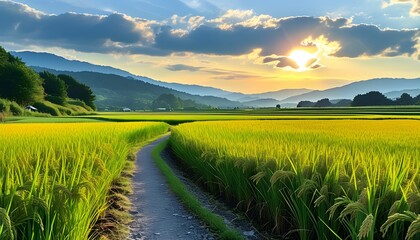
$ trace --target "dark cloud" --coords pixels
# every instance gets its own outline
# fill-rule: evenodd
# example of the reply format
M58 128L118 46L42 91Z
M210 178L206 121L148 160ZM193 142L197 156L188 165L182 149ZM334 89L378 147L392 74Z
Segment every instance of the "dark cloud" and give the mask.
M177 64L173 65L169 65L165 68L171 71L189 71L194 72L198 71L202 69L201 67L197 67L188 65L180 64Z
M379 55L389 50L393 52L392 56L405 55L410 55L416 53L416 33L418 34L420 30L381 30L372 25L364 25L362 24L343 28L331 29L328 35L333 40L340 42L341 48L337 53L333 54L338 57L358 57L363 55L370 56Z
M269 63L276 62L276 67L281 68L290 67L294 69L299 69L300 67L294 60L286 56L281 56L283 57L267 57L263 59L263 63ZM317 63L318 61L318 59L314 58L308 60L304 67L307 68L315 69L320 67L322 66Z
M7 1L0 1L0 41L73 49L77 51L107 53L111 52L160 56L166 56L176 53L188 52L221 55L240 55L249 53L257 48L261 49L261 56L287 56L295 47L312 53L318 49L315 42L307 42L302 46L302 41L308 38L316 39L322 36L329 41L337 42L341 48L337 51L329 53L337 57L384 56L392 57L396 56L417 54L416 44L420 41L420 29L406 30L381 29L373 25L352 25L348 19L344 18L333 19L325 17L293 17L280 19L264 20L275 24L269 27L260 25L234 24L226 28L221 27L223 23L217 23L209 20L202 25L189 29L182 29L186 34L174 34L175 29L161 22L159 23L142 19L135 19L119 13L104 16L69 13L57 15L50 15L36 11L25 5ZM284 65L290 60L280 59L278 64Z
M199 53L223 55L237 55L249 53L256 48L262 48L262 55L279 54L277 55L287 54L294 47L300 46L301 42L310 35L310 29L317 29L320 25L320 19L309 17L299 17L286 19L280 22L280 27L276 28L255 28L240 26L235 26L231 29L226 30L216 27L203 25L191 31L182 37L171 34L171 28L167 26L161 27L155 38L155 47L171 51L185 51ZM312 48L310 45L306 47Z
M311 69L316 69L321 67L323 66L319 64L315 64L311 66Z
M269 63L276 62L276 67L281 68L290 67L294 69L298 69L299 67L295 61L287 57L267 57L263 59L263 63Z
M0 2L0 28L2 32L0 39L4 41L12 41L18 39L21 41L28 40L36 44L76 49L76 50L90 52L106 52L110 50L118 48L118 43L127 45L143 43L147 40L138 29L137 22L130 20L125 16L121 14L112 14L106 17L94 15L68 13L57 15L48 15L40 12L36 12L32 9L25 5L7 1L5 2ZM115 45L110 44L115 42Z
M281 58L277 57L266 57L263 59L263 63L270 63L276 61L280 61Z
M313 52L313 43L303 46L301 42L310 36L315 39L321 36L325 37L330 41L336 41L340 44L341 49L333 55L339 57L348 57L371 56L380 55L387 50L392 49L396 56L403 55L411 55L417 52L416 47L417 41L416 36L420 33L418 29L414 30L382 30L373 25L348 25L348 19L338 19L334 20L326 18L301 17L297 17L280 20L278 28L252 28L241 26L235 26L231 29L225 30L216 27L202 26L181 37L171 34L171 28L166 26L160 29L155 39L155 47L173 52L180 51L185 51L199 53L225 55L237 55L249 53L256 48L262 48L261 54L265 56L273 54L283 56L289 54L292 49L297 48L301 49L308 48L308 51Z
M290 67L294 69L298 69L299 67L297 63L293 60L287 57L280 57L278 58L278 62L276 66L276 67L281 68Z

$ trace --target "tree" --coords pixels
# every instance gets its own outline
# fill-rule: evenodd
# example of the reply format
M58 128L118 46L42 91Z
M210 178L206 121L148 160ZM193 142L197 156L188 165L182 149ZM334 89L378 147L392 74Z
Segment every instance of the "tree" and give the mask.
M343 99L337 102L338 103L333 104L335 108L336 107L350 107L352 103L352 101L348 99Z
M297 106L298 107L312 107L316 104L314 102L308 101L300 101Z
M0 45L0 64L10 63L15 64L20 64L24 65L24 63L19 58L15 57L9 53L3 48Z
M158 98L153 101L152 106L153 109L161 108L174 109L179 109L183 107L183 103L181 99L177 97L172 94L161 94Z
M43 85L45 93L47 94L46 99L50 101L51 102L62 105L66 102L67 95L66 86L65 82L57 77L57 76L49 72L45 71L38 74L40 75L40 76L44 81Z
M315 107L331 107L333 105L328 98L323 98L325 99L322 99L316 102L314 106Z
M400 97L396 99L395 103L397 104L395 105L414 105L415 103L413 98L408 94L407 93L403 93Z
M281 109L281 105L279 104L277 104L276 107L276 109Z
M413 99L414 104L416 105L420 105L420 94L414 98Z
M44 94L42 86L42 81L38 75L32 70L25 65L20 59L15 57L6 51L4 48L0 47L0 98L3 98L14 101L21 105L26 104L32 103L42 99Z
M19 63L11 63L8 62L0 64L0 98L5 98L16 102L21 105L30 104L37 101L42 100L44 92L42 85L42 80L37 73L30 69L24 65Z
M379 106L392 105L393 102L381 93L377 91L371 91L371 92L364 94L360 94L358 95L353 99L352 106Z
M67 93L68 97L75 99L78 99L82 101L87 105L93 109L97 109L94 103L96 97L90 87L84 84L80 83L75 79L72 77L68 75L61 74L57 77L66 83L65 84L67 89Z

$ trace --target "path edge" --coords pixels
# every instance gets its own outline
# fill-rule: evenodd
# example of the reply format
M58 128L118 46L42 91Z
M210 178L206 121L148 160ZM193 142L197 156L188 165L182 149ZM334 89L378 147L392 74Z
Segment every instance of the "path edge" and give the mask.
M166 139L157 145L152 151L152 157L161 172L165 177L170 189L180 200L183 205L191 212L196 215L199 219L209 226L209 228L213 231L218 235L219 239L225 239L240 240L244 239L241 233L234 229L233 229L226 225L222 217L212 212L208 209L203 206L200 202L186 187L178 178L164 160L162 159L161 154L164 149L168 146L169 139Z

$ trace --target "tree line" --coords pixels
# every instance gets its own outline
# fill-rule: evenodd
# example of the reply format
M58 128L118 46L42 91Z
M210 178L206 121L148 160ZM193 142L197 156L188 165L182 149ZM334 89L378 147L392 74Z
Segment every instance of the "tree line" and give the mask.
M71 76L61 74L57 76L51 73L45 71L38 74L27 66L22 60L8 53L4 48L0 47L0 98L9 100L18 104L21 106L37 104L41 105L45 102L50 102L58 105L67 106L69 99L76 99L81 101L91 109L97 109L94 103L95 99L95 96L89 86L83 84L79 82Z
M184 100L174 95L169 93L170 94L162 94L157 97L152 103L152 109L155 110L163 109L166 111L181 110L179 109L188 110L192 110L205 109L210 107L208 106L197 104L195 101L191 100Z
M302 101L298 103L297 107L339 107L360 106L397 106L416 105L420 105L420 95L413 97L407 93L404 93L399 97L394 100L387 97L383 94L377 91L372 91L365 94L359 94L352 99L354 100L341 100L334 104L327 98L322 99L316 102L306 101Z

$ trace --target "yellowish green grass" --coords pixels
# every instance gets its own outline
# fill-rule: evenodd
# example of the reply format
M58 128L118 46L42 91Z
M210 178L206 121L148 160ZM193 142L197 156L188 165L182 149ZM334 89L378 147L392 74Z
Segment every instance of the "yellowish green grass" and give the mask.
M162 134L167 131L169 125L162 123L85 123L63 124L0 124L0 239L88 239L96 237L90 235L92 227L100 215L107 207L106 197L112 181L119 177L125 165L127 155L135 145Z
M397 114L394 115L390 114L373 113L367 114L355 114L350 111L338 113L330 112L325 113L314 110L310 113L306 112L310 110L292 111L280 111L282 112L270 111L256 110L254 111L236 111L217 112L211 113L207 112L187 113L176 112L160 113L153 112L137 113L127 113L123 114L117 113L102 113L92 116L81 116L77 118L83 120L88 119L102 121L115 121L119 122L138 121L161 121L173 125L177 125L182 123L198 121L209 121L232 120L298 120L302 119L313 120L360 119L375 119L379 120L384 119L415 119L420 120L420 116L408 113L405 113L401 115ZM25 121L25 119L19 119L19 121Z
M284 120L280 121L239 121L188 123L174 127L171 139L171 145L175 152L196 175L201 182L210 190L223 196L278 233L288 237L304 239L380 239L382 235L387 239L417 239L420 231L420 176L420 122L415 120L297 120L293 121Z

